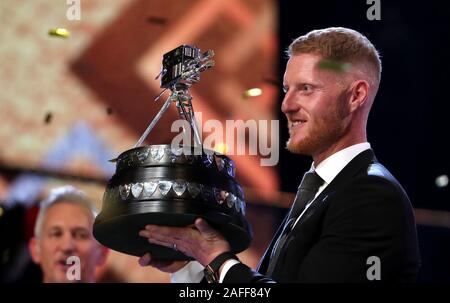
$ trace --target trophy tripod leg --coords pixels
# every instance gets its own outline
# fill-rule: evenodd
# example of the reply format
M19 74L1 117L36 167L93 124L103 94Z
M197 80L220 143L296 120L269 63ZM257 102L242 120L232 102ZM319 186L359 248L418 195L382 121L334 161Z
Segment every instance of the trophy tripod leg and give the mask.
M195 142L194 146L196 147L200 147L203 145L202 144L198 129L194 114L193 108L190 99L187 104L184 103L179 100L177 105L179 109L179 112L180 116L189 122L190 126L194 133L194 142ZM189 109L189 113L186 111L185 106Z
M194 137L196 145L196 147L201 147L202 145L201 138L200 138L198 129L194 114L194 112L192 112L192 115L190 123L191 123L191 128L193 129L194 133Z
M171 96L169 96L163 106L155 117L149 125L143 134L139 139L135 145L134 148L139 147L147 137L156 124L160 119L165 112L169 107L172 101L172 100Z

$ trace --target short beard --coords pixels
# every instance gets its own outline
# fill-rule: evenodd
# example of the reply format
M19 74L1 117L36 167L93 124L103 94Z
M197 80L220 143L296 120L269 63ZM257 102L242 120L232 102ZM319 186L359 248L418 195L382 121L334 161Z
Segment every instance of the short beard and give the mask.
M346 114L344 108L338 107L329 115L318 120L313 125L313 126L305 137L295 144L290 138L286 144L286 149L293 153L310 156L314 157L314 156L319 154L330 148L334 143L338 142L340 138L342 138L347 130L348 125L345 121Z
M295 144L289 139L286 144L286 148L291 152L297 154L312 156L319 154L328 148L342 136L343 132L343 127L331 127L322 121L321 120L320 125L316 125L311 131L310 134L305 137Z

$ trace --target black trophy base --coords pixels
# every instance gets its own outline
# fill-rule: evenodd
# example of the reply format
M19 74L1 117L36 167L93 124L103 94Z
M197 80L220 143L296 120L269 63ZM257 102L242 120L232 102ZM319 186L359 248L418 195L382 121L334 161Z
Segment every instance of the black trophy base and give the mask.
M193 259L176 250L166 247L149 243L146 238L139 236L139 231L145 228L146 225L153 225L182 227L194 224L195 219L200 217L205 219L211 226L219 231L229 242L233 253L238 253L246 249L250 244L251 240L251 236L248 231L243 229L242 222L233 222L233 217L217 211L205 212L205 208L196 207L185 202L181 202L173 201L170 203L159 201L146 201L148 202L130 203L117 209L117 215L111 214L105 216L99 215L96 219L94 225L94 236L100 243L112 249L123 253L140 257L146 253L150 253L154 260L168 261L171 260L191 260Z

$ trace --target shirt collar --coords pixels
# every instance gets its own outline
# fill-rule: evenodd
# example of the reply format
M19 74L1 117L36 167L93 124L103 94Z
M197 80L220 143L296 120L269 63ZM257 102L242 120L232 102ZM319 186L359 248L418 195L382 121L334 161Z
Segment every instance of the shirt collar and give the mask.
M318 175L324 180L326 184L330 184L332 181L347 164L354 158L359 154L364 151L371 148L370 144L368 142L364 142L350 146L335 153L330 156L324 160L316 167L314 167L314 162L311 167L311 170L315 170Z

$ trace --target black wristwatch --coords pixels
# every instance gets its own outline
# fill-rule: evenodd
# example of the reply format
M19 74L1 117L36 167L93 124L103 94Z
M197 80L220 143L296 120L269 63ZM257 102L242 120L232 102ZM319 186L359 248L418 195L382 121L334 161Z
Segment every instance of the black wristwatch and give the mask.
M218 283L220 278L219 274L219 270L222 265L228 260L233 259L240 261L237 256L230 252L223 252L225 253L220 254L207 265L204 270L204 274L206 279L209 283Z

